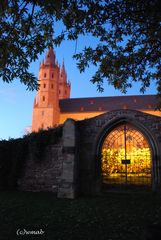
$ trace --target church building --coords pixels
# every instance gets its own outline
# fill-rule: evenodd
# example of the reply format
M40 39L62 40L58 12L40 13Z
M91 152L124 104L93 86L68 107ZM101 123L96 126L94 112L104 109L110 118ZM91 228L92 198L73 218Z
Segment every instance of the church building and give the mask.
M34 143L39 151L38 160L35 161L33 153L28 154L26 164L24 168L24 173L18 182L19 189L30 191L49 191L57 193L57 196L61 198L73 198L81 194L93 195L98 194L110 189L117 189L121 190L132 189L139 190L143 189L157 191L161 191L161 112L156 109L157 103L157 99L155 95L112 96L104 97L76 98L70 98L71 85L68 79L64 61L61 67L57 64L55 54L52 48L49 48L45 60L41 63L38 78L40 87L34 101L32 131L37 132L41 129L55 128L51 130L54 142L45 142L45 146L42 151L36 141ZM44 139L41 135L41 141L43 144ZM48 135L48 132L43 133Z
M75 120L79 120L88 119L102 114L108 112L115 110L122 109L126 110L127 109L135 110L154 115L161 116L161 112L156 110L157 100L155 95L145 95L123 96L101 97L79 98L70 98L71 85L67 77L67 73L65 67L64 60L60 68L56 61L56 57L53 49L50 47L47 53L44 61L40 64L40 68L38 78L40 86L37 96L35 97L33 111L32 131L36 132L40 129L45 129L63 124L69 117Z

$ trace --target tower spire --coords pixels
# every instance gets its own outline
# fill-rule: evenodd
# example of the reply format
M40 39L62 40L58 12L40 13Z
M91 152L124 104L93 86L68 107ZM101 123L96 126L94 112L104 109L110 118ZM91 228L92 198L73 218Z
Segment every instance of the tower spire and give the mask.
M45 62L46 65L51 65L49 64L55 65L55 53L52 47L49 47L48 51L46 55Z
M70 97L70 85L67 81L67 72L66 74L64 59L63 59L60 71L59 82L59 99L71 98Z
M67 82L67 76L65 68L64 59L63 57L63 60L61 70L61 77L63 82Z

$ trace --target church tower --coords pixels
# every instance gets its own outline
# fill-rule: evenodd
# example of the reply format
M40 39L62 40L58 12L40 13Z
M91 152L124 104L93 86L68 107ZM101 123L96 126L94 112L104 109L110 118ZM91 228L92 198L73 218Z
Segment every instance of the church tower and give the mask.
M38 78L40 86L38 92L38 93L34 101L33 117L32 126L32 131L37 131L40 129L46 129L50 127L54 127L54 126L59 124L60 111L59 106L59 88L60 70L57 64L56 63L55 54L52 48L50 47L46 55L45 61L43 61L40 65L39 75Z
M63 61L62 66L60 71L59 82L59 99L71 98L70 97L70 87L71 89L70 83L67 79L67 74L65 69L64 60Z

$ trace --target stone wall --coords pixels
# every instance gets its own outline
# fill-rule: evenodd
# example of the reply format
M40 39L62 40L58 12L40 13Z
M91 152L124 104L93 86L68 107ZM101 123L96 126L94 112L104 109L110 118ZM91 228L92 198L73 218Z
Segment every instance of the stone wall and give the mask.
M44 152L43 156L40 161L36 161L33 157L31 152L27 158L21 174L22 177L18 179L18 189L24 191L41 191L45 192L46 191L53 192L57 193L59 185L59 178L61 174L62 170L62 146L60 143L56 145L51 145L47 146Z
M123 123L130 123L145 134L152 150L152 155L153 169L152 174L153 182L152 186L153 190L161 189L161 118L156 116L132 110L118 110L106 113L93 118L81 121L76 121L69 119L64 123L61 137L59 136L57 141L47 143L41 159L34 159L32 151L29 151L24 165L21 174L17 181L18 190L29 191L48 191L56 193L59 198L74 198L80 194L87 195L95 195L100 193L102 184L101 159L101 145L105 136L117 125Z
M47 191L56 193L59 198L75 198L77 194L78 189L77 184L78 186L77 163L78 157L76 153L77 152L76 139L77 138L76 134L76 130L75 121L69 118L65 123L63 127L63 136L57 144L48 145L43 152L43 156L39 159L35 160L33 156L32 151L29 152L22 170L21 177L17 180L18 190L27 191L41 191L45 192Z

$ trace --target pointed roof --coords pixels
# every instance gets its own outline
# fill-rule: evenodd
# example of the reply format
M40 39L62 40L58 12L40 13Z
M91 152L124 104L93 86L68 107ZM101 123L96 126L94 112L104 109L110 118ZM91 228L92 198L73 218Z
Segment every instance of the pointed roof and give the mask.
M61 70L60 74L61 72L61 77L63 81L67 82L67 76L65 68L64 59L63 60Z
M52 47L51 46L48 50L47 55L46 53L45 64L49 65L47 64L54 64L55 66L55 55L54 51Z
M61 70L61 76L64 77L65 81L67 78L67 74L65 69L64 58L63 60Z
M64 75L66 74L64 62L64 58L63 60L61 70L61 74Z

